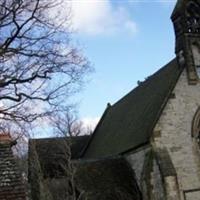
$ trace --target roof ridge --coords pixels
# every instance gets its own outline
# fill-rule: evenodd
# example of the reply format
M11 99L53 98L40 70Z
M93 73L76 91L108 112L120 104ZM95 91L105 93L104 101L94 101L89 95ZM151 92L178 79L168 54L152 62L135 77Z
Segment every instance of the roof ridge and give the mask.
M124 96L113 104L112 107L113 107L125 98L130 94L136 90L139 89L145 85L143 84L146 84L154 78L154 76L159 74L163 72L167 66L173 62L177 61L176 60L176 57L173 59L162 67L162 68L159 69L151 75L147 77L144 81L141 81L141 84L140 84L134 88Z

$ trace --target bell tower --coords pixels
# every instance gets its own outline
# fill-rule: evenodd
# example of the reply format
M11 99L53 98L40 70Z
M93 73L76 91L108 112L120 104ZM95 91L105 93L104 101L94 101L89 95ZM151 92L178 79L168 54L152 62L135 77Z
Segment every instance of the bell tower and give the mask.
M175 47L175 52L177 56L179 64L186 67L188 76L188 83L191 84L196 84L199 82L200 78L200 0L178 0L174 10L171 17L174 26L176 42Z

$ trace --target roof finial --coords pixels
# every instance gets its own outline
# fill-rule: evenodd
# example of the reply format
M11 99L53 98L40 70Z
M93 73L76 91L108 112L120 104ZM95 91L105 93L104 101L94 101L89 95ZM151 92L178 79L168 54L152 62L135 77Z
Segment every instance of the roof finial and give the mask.
M111 106L110 102L107 103L107 108L110 108Z

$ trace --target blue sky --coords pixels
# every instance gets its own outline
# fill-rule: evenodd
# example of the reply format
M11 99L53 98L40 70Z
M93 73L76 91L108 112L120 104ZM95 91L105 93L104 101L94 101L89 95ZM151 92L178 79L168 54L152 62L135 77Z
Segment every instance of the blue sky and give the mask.
M141 0L136 1L126 0L80 0L73 0L72 6L74 13L73 19L74 26L77 32L73 37L76 42L82 47L84 54L88 57L96 71L90 75L89 80L84 89L75 98L80 102L79 111L81 119L98 119L102 114L106 106L107 102L114 103L135 87L137 86L137 81L142 80L156 71L170 61L174 56L174 35L173 28L170 17L176 1L172 0L161 1Z

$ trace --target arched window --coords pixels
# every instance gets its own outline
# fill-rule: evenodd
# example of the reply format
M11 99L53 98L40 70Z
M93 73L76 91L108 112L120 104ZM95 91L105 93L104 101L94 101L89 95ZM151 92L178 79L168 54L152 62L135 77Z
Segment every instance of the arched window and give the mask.
M193 120L192 129L192 134L193 138L195 138L199 146L200 146L200 108L199 108L196 113Z

